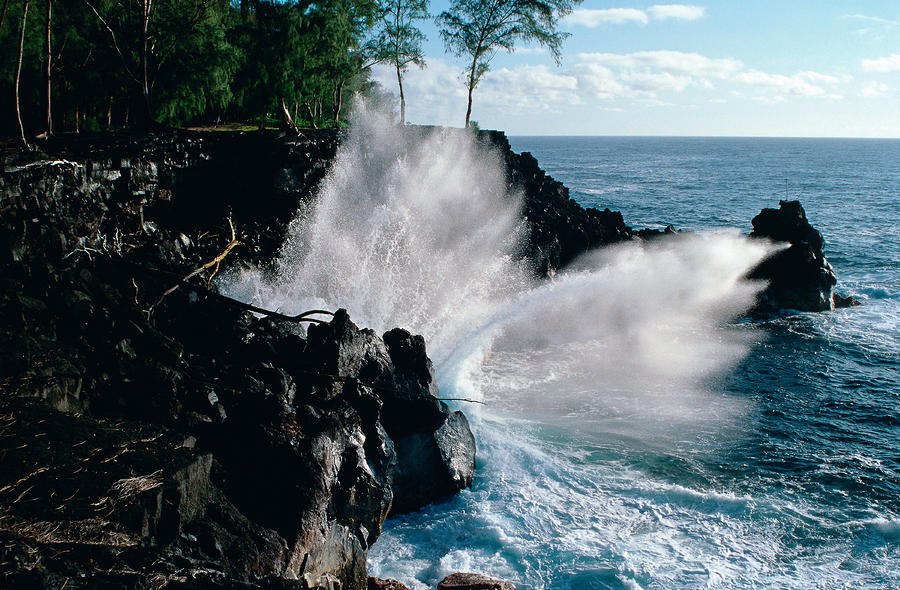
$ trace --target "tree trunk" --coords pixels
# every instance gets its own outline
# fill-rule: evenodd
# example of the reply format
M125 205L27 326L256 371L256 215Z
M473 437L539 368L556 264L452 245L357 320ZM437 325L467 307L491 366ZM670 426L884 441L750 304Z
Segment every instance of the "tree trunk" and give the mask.
M80 133L79 118L79 108L78 103L76 103L75 108L75 114L74 118L75 128L75 133Z
M315 114L312 106L310 102L307 102L303 104L306 108L308 116L309 116L310 124L313 128L316 128L315 118Z
M337 85L336 96L336 102L334 116L334 124L336 128L339 122L339 118L342 106L342 94L345 80L341 79Z
M112 114L113 98L111 95L109 98L107 113L107 128L110 129L112 128Z
M25 0L24 4L20 35L20 40L18 54L18 61L15 85L15 98L17 117L20 133L20 138L24 147L28 150L29 146L26 139L20 111L20 83L21 69L23 58L25 30L26 29L27 15L29 4L29 0Z
M47 0L47 22L46 29L47 69L46 73L47 89L47 99L46 97L47 110L46 114L47 118L46 137L49 138L52 134L52 118L51 99L52 95L51 82L51 68L52 64L51 41L51 28L52 6L52 0Z
M402 82L402 77L401 70L399 65L397 65L396 68L400 97L400 121L401 125L405 125L406 121L405 113L406 111L405 99Z
M295 135L299 135L299 130L292 118L285 101L283 95L281 98L281 111L282 125L283 129Z
M148 72L149 66L149 32L150 18L152 7L152 0L143 0L142 23L142 44L140 57L142 102L141 124L149 126L151 121L150 92L150 88Z
M3 6L2 11L0 11L0 31L2 31L2 27L4 22L7 9L9 0L5 0Z
M476 83L475 76L478 58L477 55L474 59L470 70L468 88L468 95L467 108L465 120L465 128L469 128L472 106L472 97L474 88Z

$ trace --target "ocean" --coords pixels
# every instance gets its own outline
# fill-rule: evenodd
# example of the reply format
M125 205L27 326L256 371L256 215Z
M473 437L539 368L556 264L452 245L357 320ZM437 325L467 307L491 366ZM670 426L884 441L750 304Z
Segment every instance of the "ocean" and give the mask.
M549 281L536 281L512 254L522 239L516 195L505 195L505 176L497 156L482 152L462 134L437 131L410 147L389 121L363 107L311 210L299 214L275 267L264 273L244 269L222 284L231 295L291 314L305 309L346 307L355 323L381 332L398 325L425 336L442 396L478 400L484 404L453 402L469 416L478 446L476 478L471 489L410 514L391 517L369 553L369 575L396 578L416 590L431 588L453 571L474 571L513 581L519 589L835 588L900 588L900 152L900 141L823 139L512 137L513 150L527 151L583 205L618 210L634 228L676 226L694 235L645 247L627 245L589 253ZM861 300L860 307L752 320L743 317L759 287L741 277L772 248L745 239L753 215L785 198L799 199L826 240L826 254L839 276L838 291Z
M744 357L702 384L700 391L632 391L617 378L607 385L602 372L577 394L593 399L585 405L562 402L556 413L523 401L522 390L539 390L550 398L567 364L530 358L518 364L521 375L489 358L484 382L486 409L472 410L479 447L478 472L472 490L414 514L391 519L370 554L371 574L401 579L413 588L432 587L447 571L479 571L514 581L520 589L680 588L897 588L900 580L900 140L592 137L511 137L513 150L532 152L543 169L570 188L572 198L585 206L621 210L627 223L637 228L673 226L702 233L749 233L751 219L764 207L777 207L779 199L798 199L826 240L826 254L839 276L837 291L858 298L863 306L823 313L805 313L759 321L737 320L737 327L749 341ZM547 372L537 376L534 362Z

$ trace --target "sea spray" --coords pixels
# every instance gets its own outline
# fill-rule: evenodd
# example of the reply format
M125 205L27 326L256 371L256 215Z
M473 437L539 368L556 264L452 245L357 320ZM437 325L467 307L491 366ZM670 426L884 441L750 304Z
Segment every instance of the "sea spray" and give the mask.
M430 355L437 360L472 324L478 325L500 305L528 287L532 279L514 256L523 237L519 195L507 193L505 173L497 153L475 141L474 134L458 129L403 127L393 125L387 116L359 102L348 139L342 144L311 208L300 213L291 226L272 274L247 271L229 277L224 286L233 295L290 313L313 308L346 308L355 322L381 332L399 326L426 337Z
M682 490L669 483L638 484L644 466L641 454L612 447L594 434L619 432L640 447L660 449L671 441L726 427L744 408L715 389L715 379L742 358L751 343L747 333L727 322L748 307L758 287L742 278L766 252L766 247L735 235L683 236L650 244L634 243L587 254L568 270L549 280L537 281L517 257L526 229L520 218L521 195L509 194L500 157L463 130L402 128L360 104L354 123L312 205L296 217L275 266L269 272L245 271L230 275L222 286L231 294L289 314L307 309L346 307L356 323L382 331L399 325L425 336L443 395L450 397L479 397L489 404L475 423L481 461L475 488L440 509L424 509L433 527L414 515L394 522L370 553L373 574L398 576L416 588L429 587L451 569L479 569L517 579L525 587L557 587L560 576L579 575L630 580L627 572L648 560L683 555L686 566L716 568L725 578L757 575L750 561L721 559L723 543L741 544L736 536L714 537L722 521L737 535L741 526L728 515L706 518L692 509L668 516L663 513L623 536L659 498L658 488ZM668 522L695 523L700 533L684 539L668 539ZM634 555L597 574L585 569L599 558L614 560L623 545ZM661 564L656 571L663 579L684 580ZM553 563L544 563L541 554L554 554ZM744 516L743 504L728 508Z

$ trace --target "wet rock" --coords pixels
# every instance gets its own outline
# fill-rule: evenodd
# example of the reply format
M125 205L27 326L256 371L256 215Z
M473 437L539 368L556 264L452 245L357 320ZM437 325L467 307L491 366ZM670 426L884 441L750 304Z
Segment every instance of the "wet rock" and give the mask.
M495 579L476 573L466 573L458 572L445 577L438 585L438 590L514 590L515 586L509 582Z
M605 209L585 208L569 197L569 189L548 175L540 168L536 159L528 151L518 155L512 151L505 134L495 131L482 131L479 135L481 141L499 151L507 166L507 179L511 190L520 193L523 199L523 215L528 232L528 238L520 255L530 261L535 273L541 276L551 276L566 266L581 254L595 248L634 239L636 234L624 223L621 213Z
M332 321L307 331L302 325L253 315L218 295L210 274L194 271L223 253L235 224L242 244L228 253L228 263L252 265L271 259L280 247L286 225L326 171L339 137L329 132L287 142L264 136L174 133L143 137L102 138L103 146L82 144L82 137L55 142L65 160L36 161L8 170L0 177L0 403L13 404L5 416L34 414L33 424L54 424L53 430L33 431L11 422L10 431L40 440L27 462L12 448L0 471L0 490L21 495L22 511L0 516L0 587L363 588L367 586L366 551L377 538L395 499L395 477L400 468L395 442L415 433L429 449L429 464L403 464L404 482L418 490L417 506L460 489L471 482L474 446L463 416L450 411L439 399L423 338L392 329L387 344L376 333L358 328L339 310ZM39 471L33 488L13 485L28 469L52 465L56 480ZM95 458L67 450L91 443ZM80 415L52 413L50 406ZM3 546L23 548L5 555Z
M369 577L368 581L367 590L409 590L407 586L396 580L379 578L373 577Z
M753 230L749 237L759 239L766 239L776 243L786 243L786 247L771 254L748 274L749 278L767 281L769 285L759 294L755 313L769 313L785 310L808 311L820 311L834 309L836 300L840 306L852 305L847 299L833 294L833 289L837 281L834 270L824 255L824 240L820 232L809 223L800 201L780 201L778 209L764 209L752 220Z

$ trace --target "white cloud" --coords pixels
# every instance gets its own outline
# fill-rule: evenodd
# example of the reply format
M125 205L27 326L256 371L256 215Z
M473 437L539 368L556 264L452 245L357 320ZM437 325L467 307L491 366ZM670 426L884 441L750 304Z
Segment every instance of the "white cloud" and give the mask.
M564 19L568 24L577 25L582 25L593 28L605 23L620 24L628 22L637 22L645 25L649 19L648 15L643 10L627 8L610 8L608 9L576 9Z
M790 76L779 74L771 74L755 70L750 70L735 74L734 79L745 84L759 88L774 91L778 97L797 96L808 97L825 96L828 92L823 88L808 81L809 73Z
M651 20L683 20L692 21L701 18L705 15L705 8L700 6L677 4L668 4L664 5L653 5L645 10L633 8L581 9L576 9L564 19L569 25L581 25L594 28L604 24L622 24L631 22L646 24Z
M797 74L796 76L801 79L811 82L829 84L834 84L849 81L850 77L841 78L834 76L811 71L805 71Z
M713 59L694 53L662 50L660 51L648 51L625 54L599 53L584 53L578 55L578 59L587 62L597 63L622 69L639 69L656 70L702 78L725 78L740 70L744 66L740 61L728 58L722 59Z
M705 14L705 8L700 6L693 5L671 4L666 5L655 5L648 8L647 11L651 18L656 20L671 19L692 21L702 18Z
M541 46L535 47L515 47L511 53L518 55L543 55L547 53L547 49Z
M888 56L876 59L865 59L861 60L861 66L864 71L873 72L889 72L900 71L900 54L893 54Z
M886 84L882 82L872 81L861 88L860 92L861 96L868 98L873 98L891 95L891 88Z
M887 33L900 24L898 21L885 18L859 14L845 14L842 18L853 20L859 22L862 26L855 31L860 37L866 37L874 39L881 39Z

